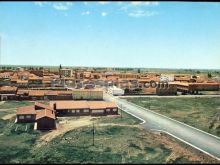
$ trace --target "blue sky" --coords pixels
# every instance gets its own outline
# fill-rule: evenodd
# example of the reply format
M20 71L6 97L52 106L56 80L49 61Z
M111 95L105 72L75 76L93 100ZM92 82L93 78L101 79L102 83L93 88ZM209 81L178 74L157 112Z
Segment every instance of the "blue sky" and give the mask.
M134 67L157 68L191 68L220 69L220 3L216 2L154 2L100 2L0 2L0 35L2 40L1 51L1 64L26 65L50 65L83 66L112 67Z

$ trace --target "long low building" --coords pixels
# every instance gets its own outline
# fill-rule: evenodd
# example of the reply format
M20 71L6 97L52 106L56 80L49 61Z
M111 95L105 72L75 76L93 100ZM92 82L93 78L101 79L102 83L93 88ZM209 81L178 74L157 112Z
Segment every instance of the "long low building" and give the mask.
M75 116L90 115L94 116L101 115L117 115L118 113L118 106L114 102L100 101L51 101L50 103L50 107L54 109L56 111L56 115L61 116Z
M200 91L218 91L219 89L219 84L217 83L180 83L178 84L177 85L177 91L183 92L186 93L192 93L192 94L196 92L197 94L199 90Z
M103 90L101 89L82 89L64 90L24 90L19 90L21 89L17 90L16 98L19 100L59 100L103 100Z
M103 90L101 89L73 89L72 91L73 95L73 99L76 100L84 100L82 99L89 100L103 100Z
M0 101L11 99L16 99L16 97L17 87L11 86L4 86L0 87Z

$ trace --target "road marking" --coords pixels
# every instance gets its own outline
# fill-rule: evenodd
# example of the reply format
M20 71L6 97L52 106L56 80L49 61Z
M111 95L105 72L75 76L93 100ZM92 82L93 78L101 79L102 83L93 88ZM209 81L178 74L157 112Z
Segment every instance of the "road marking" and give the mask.
M191 146L199 150L212 157L220 161L220 158L217 157L211 154L196 146L178 137L166 131L154 129L150 129L150 130L155 131L163 132L169 135L174 137L175 138Z

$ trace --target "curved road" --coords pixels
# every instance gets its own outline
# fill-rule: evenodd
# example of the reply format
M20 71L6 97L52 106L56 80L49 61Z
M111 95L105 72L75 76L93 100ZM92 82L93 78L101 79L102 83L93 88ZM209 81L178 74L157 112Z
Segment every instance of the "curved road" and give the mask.
M132 103L126 101L126 100L116 97L105 94L103 99L116 102L121 109L147 122L143 123L145 127L146 128L154 130L157 130L168 133L170 135L184 142L205 153L219 160L220 162L220 138L190 126L175 120L149 110Z

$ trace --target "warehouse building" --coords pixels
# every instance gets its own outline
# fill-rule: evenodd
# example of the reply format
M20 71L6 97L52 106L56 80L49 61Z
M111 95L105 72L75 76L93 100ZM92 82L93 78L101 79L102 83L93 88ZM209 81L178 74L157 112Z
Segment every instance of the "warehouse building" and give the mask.
M219 89L219 84L217 83L180 83L178 84L177 85L177 91L179 91L185 93L189 93L191 94L198 93L198 91L218 91Z
M76 100L103 100L103 90L101 89L73 89L72 91L73 95L73 99Z
M51 101L50 103L50 107L54 109L56 111L56 115L59 116L81 116L90 115L94 116L113 115L117 115L118 113L118 108L116 104L112 102L102 101Z
M1 87L0 88L0 101L7 100L11 100L16 99L16 97L17 87L7 86L3 86Z

